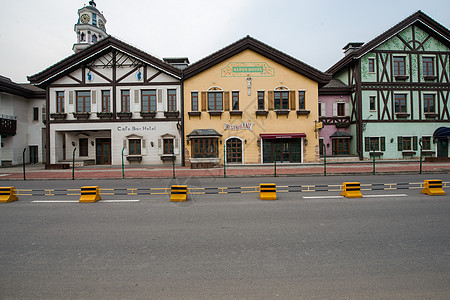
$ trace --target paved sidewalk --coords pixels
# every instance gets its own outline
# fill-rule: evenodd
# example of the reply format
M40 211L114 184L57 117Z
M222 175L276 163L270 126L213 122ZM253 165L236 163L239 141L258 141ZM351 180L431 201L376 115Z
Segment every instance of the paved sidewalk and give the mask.
M75 167L74 175L75 179L121 179L123 175L121 166L86 166L84 167ZM327 162L326 169L326 175L342 175L373 174L373 164L367 161L359 162ZM172 167L160 167L141 165L143 166L129 165L124 167L124 177L128 179L135 178L173 178L173 171ZM324 167L323 163L306 163L304 164L277 164L276 169L277 176L309 176L313 175L324 176ZM266 164L262 165L226 165L226 177L245 177L274 176L275 169L273 164ZM380 161L376 163L375 170L376 174L419 174L420 166L419 161ZM51 180L60 179L72 179L72 169L60 170L45 170L44 165L25 165L25 175L27 180L37 179L47 179ZM176 167L175 172L175 177L224 177L224 168L200 169L191 169L187 167ZM13 167L0 169L0 180L18 180L23 179L23 166L17 166ZM438 163L422 163L422 173L450 173L450 162Z

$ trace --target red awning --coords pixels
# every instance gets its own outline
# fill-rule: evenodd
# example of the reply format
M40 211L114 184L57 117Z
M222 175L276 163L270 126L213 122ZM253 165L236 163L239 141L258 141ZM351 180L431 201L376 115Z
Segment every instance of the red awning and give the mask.
M304 133L279 133L275 134L260 134L261 138L264 139L280 139L297 138L301 138L306 137L306 134Z

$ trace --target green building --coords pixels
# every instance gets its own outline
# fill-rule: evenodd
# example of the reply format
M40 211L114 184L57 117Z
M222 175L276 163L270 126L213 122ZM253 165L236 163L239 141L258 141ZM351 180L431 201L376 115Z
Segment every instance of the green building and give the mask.
M450 97L450 31L422 12L418 11L372 40L366 43L350 43L343 48L345 56L326 72L351 88L350 99L350 133L353 137L351 153L358 154L360 159L367 159L373 156L385 159L419 158L421 148L424 156L441 157L447 158L449 151L450 119L449 101Z

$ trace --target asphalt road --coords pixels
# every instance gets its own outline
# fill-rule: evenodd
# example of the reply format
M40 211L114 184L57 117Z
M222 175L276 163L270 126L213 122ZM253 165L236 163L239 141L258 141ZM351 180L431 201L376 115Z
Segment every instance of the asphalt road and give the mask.
M49 197L21 197L19 201L0 205L0 299L7 299L218 299L425 299L449 299L450 292L450 196L424 196L418 189L407 190L367 191L362 199L335 198L337 192L295 193L282 193L277 201L260 201L256 194L192 195L187 203L170 203L167 195L145 196L108 196L109 200L140 200L132 202L82 204L70 202L52 203L35 202ZM100 181L103 187L169 186L174 183L187 183L192 186L250 186L268 179L201 179L192 178L179 180ZM356 178L327 177L287 178L272 178L278 184L311 184L318 181L322 184L338 184L344 180L367 182L421 182L423 177L364 176ZM6 182L20 188L80 187L94 182L72 181L58 181ZM54 196L60 200L74 200L75 196ZM429 178L450 181L447 175Z

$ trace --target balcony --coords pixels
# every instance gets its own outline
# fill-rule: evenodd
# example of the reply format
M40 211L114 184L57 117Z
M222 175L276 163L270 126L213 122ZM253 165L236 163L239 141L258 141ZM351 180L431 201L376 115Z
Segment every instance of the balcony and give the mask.
M17 120L8 119L4 118L0 118L0 134L6 136L12 136L16 135L17 125Z
M319 121L324 123L322 124L325 125L334 125L338 128L345 128L349 127L350 123L350 117L348 116L338 116L336 117L319 117Z

